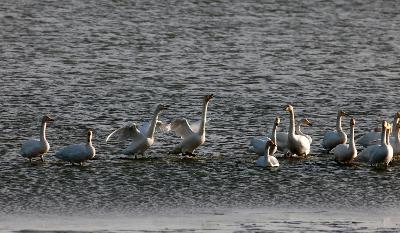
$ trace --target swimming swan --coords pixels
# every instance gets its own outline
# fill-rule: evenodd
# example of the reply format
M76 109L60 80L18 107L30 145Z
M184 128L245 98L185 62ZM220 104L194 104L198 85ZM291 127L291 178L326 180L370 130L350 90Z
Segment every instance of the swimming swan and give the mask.
M302 135L299 135L295 134L295 115L293 107L291 105L287 105L284 107L284 111L286 111L290 113L290 123L288 135L288 145L289 151L293 154L291 155L306 156L310 153L310 144L311 144L308 138Z
M91 129L90 128L87 132L87 141L86 143L76 144L70 145L62 148L58 151L56 152L55 157L64 161L72 163L72 164L77 163L81 165L86 161L91 159L95 157L96 152L94 147L92 144L93 133Z
M324 135L324 137L322 143L323 148L325 148L328 152L330 151L339 144L345 144L347 141L347 136L343 130L341 125L341 121L342 117L347 115L346 113L340 110L339 110L337 115L336 130L337 131L327 131Z
M260 167L277 167L279 166L279 162L276 157L273 156L269 154L269 151L273 150L273 147L276 147L276 144L271 140L267 140L266 144L265 153L265 154L259 157L256 162L256 165Z
M145 124L139 127L134 123L125 126L114 131L105 138L107 143L113 135L117 136L117 141L122 141L128 139L134 139L128 146L128 147L122 150L122 153L126 155L135 155L135 158L137 158L137 154L143 155L146 150L154 143L154 136L156 128L165 128L168 130L169 126L165 126L162 122L158 121L158 117L162 110L168 110L168 105L159 104L156 108L152 119L149 124Z
M252 138L250 142L250 150L261 156L265 154L266 145L268 140L270 140L276 144L277 144L277 131L276 133L277 127L280 123L280 118L277 116L276 115L274 122L273 128L272 129L271 138L262 139ZM276 146L272 147L271 145L269 153L270 155L274 155L277 150L277 148Z
M201 122L200 127L198 131L196 131L191 127L186 119L175 119L171 124L171 129L179 136L184 140L174 148L170 153L173 154L180 154L178 153L187 154L193 156L193 151L205 142L205 129L207 109L209 101L214 97L212 93L211 95L207 95L203 97L203 106L202 111Z
M281 152L286 155L289 153L288 142L288 133L286 132L277 132L276 137L277 143L277 150ZM304 118L299 121L298 121L296 125L295 134L300 135L307 137L311 145L312 142L312 139L310 135L304 134L301 130L301 126L312 126L312 123L306 118Z
M20 150L20 154L24 157L29 159L30 162L32 162L32 158L36 157L40 157L42 162L44 162L44 157L43 159L44 154L48 152L50 147L50 146L46 138L46 134L45 132L47 123L51 123L55 120L53 119L48 116L43 116L42 119L41 123L40 136L40 140L30 139L32 140L25 141L22 145Z
M355 144L354 137L355 119L351 117L350 124L350 135L349 144L340 144L336 146L333 150L334 155L335 159L334 160L338 163L348 163L352 162L355 157L357 156L357 152Z

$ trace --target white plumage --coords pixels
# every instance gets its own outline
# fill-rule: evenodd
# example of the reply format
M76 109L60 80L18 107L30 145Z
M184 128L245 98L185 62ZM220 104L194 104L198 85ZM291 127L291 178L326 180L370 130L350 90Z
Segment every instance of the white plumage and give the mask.
M339 112L338 110L336 125L336 130L334 131L327 131L324 135L322 143L323 148L324 148L329 152L339 144L345 144L347 141L347 136L343 130L341 125L341 121L342 117L347 115L346 113L340 110Z
M333 150L334 155L336 163L350 163L357 156L357 152L354 140L354 135L355 121L353 117L350 121L350 135L349 144L340 144L336 146Z
M173 154L178 154L180 153L192 155L194 150L205 142L205 128L207 111L208 103L214 97L211 93L211 95L207 95L203 97L203 104L201 122L199 129L197 130L190 126L189 122L185 119L175 119L171 124L171 128L176 134L178 136L182 138L182 142L177 145L171 152Z
M145 151L153 145L154 141L154 136L156 128L164 130L169 130L169 125L164 124L160 121L158 121L158 117L161 111L168 109L168 105L159 104L156 109L154 113L153 117L150 123L145 123L139 127L134 123L125 126L114 131L106 138L106 142L110 140L111 137L116 136L117 140L121 141L129 139L134 139L128 146L128 147L122 150L122 153L126 155L134 155L141 154L143 155Z
M277 147L277 150L281 152L286 155L289 153L288 142L288 132L277 132L276 134L276 138L277 144L276 142ZM301 130L301 126L312 126L312 123L306 118L304 118L297 122L295 130L295 134L306 136L309 141L311 145L312 142L312 138L310 135L304 134Z
M295 115L293 107L290 105L286 105L284 109L286 111L290 113L290 123L288 135L288 148L292 155L305 156L307 156L310 152L310 146L311 144L308 138L302 135L299 135L295 134Z
M55 157L64 161L69 162L73 164L78 163L82 165L82 163L95 157L96 152L94 147L92 144L92 140L93 134L92 130L89 129L87 132L87 143L75 144L64 147L58 151L56 152Z
M256 153L256 154L261 156L265 154L266 145L268 140L270 140L276 144L277 144L277 127L280 123L280 118L277 116L276 115L274 122L271 135L270 139L268 136L266 139L264 139L252 138L250 141L250 150L251 150ZM270 147L269 155L274 155L277 150L277 148L275 145L274 147Z
M276 157L273 156L269 154L269 150L270 152L276 145L272 140L268 140L266 143L265 154L260 156L259 157L256 162L256 165L260 167L277 167L279 166L279 162Z
M43 116L41 123L40 135L40 139L38 140L32 139L24 142L21 147L20 152L21 156L28 158L31 163L32 158L39 157L40 157L42 161L44 161L43 156L49 151L50 147L50 146L46 138L46 127L47 123L49 123L55 121L51 118L47 116Z

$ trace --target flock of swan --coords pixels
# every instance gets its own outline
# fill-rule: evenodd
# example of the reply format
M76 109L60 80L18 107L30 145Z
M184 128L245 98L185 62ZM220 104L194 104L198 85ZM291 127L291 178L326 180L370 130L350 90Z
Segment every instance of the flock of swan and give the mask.
M384 165L386 168L395 156L400 155L400 112L396 113L392 124L382 121L381 129L377 129L364 135L356 141L354 140L355 118L350 118L350 128L349 143L347 144L347 135L342 128L342 118L348 115L344 111L338 111L335 130L325 132L321 145L329 153L333 153L334 159L338 164L348 164L354 162L362 162L374 166ZM115 130L107 136L106 143L114 137L118 141L132 140L126 148L122 149L121 153L130 156L143 155L154 143L154 138L156 130L165 131L173 131L183 140L169 153L194 156L193 151L205 142L205 131L207 110L209 102L215 96L211 94L203 97L202 115L199 123L190 125L187 119L176 119L167 124L158 120L161 112L168 109L168 105L159 104L156 108L152 120L139 126L134 123L127 125ZM263 139L254 138L250 140L250 150L254 152L259 156L256 162L257 167L276 167L280 165L275 153L280 150L285 156L296 157L304 157L310 154L312 137L301 132L301 126L311 125L310 121L306 118L296 121L294 107L288 104L282 109L290 114L290 123L288 132L276 132L280 122L279 116L275 118L271 136ZM90 128L87 132L87 143L68 145L58 150L54 155L58 159L75 164L80 164L95 157L96 151L92 143L93 132ZM43 157L49 150L50 146L46 138L46 125L54 120L48 116L43 116L41 124L39 140L28 140L22 144L20 154L31 162L33 158L39 158L44 161ZM356 143L365 148L358 154L356 147ZM392 131L394 136L390 137Z

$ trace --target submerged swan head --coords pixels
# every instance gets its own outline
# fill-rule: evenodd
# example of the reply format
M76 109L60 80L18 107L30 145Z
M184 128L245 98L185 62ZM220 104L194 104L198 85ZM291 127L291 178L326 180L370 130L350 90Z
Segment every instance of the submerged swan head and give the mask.
M170 107L168 106L170 105L158 104L156 110L156 112L160 112L164 110L166 110Z
M215 96L212 94L208 95L205 95L204 98L204 102L208 102Z
M279 125L281 121L279 116L276 116L274 123L275 126L278 126Z
M293 112L293 108L290 104L286 104L288 105L285 105L283 110L289 112Z
M306 118L304 118L299 122L303 125L313 126L312 125L312 123Z
M44 117L43 115L42 122L42 123L53 122L54 122L54 119L46 115Z

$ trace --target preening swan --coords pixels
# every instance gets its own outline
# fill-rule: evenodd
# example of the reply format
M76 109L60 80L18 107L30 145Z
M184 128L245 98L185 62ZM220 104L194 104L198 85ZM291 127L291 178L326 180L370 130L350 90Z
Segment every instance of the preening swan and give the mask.
M165 126L162 122L158 121L159 114L164 110L168 109L167 105L160 104L157 106L150 124L145 124L139 127L135 123L125 126L114 131L105 139L107 143L112 136L117 136L118 141L122 141L128 139L134 139L128 146L128 147L123 150L122 149L122 153L126 155L135 155L135 159L138 153L143 155L146 150L154 143L154 136L156 128L160 128L163 127L167 129L170 126Z
M284 107L284 111L286 111L290 113L290 123L288 135L288 148L292 155L305 156L307 156L310 152L310 144L311 144L308 138L302 135L299 135L295 134L295 115L293 107L291 105L287 105Z
M353 117L350 121L350 135L349 144L340 144L336 146L333 150L334 155L336 163L349 163L357 156L357 152L354 140L354 136L355 120Z
M191 127L186 119L175 119L171 124L171 129L179 136L184 140L174 148L170 153L173 154L178 154L180 153L194 156L193 151L205 142L205 129L207 109L209 101L214 97L212 93L211 95L207 95L203 97L203 105L202 110L201 123L198 131L196 131Z
M272 129L271 138L268 138L267 136L266 140L262 139L252 138L250 142L250 149L257 154L261 156L265 154L266 145L268 140L271 140L276 146L277 142L277 134L276 129L277 131L277 127L280 123L280 119L279 116L276 116L274 122L273 128ZM270 155L274 155L277 150L277 147L275 146L271 146L270 149L269 153Z
M256 165L260 167L278 167L279 165L279 161L273 156L269 154L269 151L273 150L273 147L276 147L276 144L271 140L267 140L266 144L265 153L265 154L259 157L256 162Z
M337 115L336 130L337 131L327 131L324 135L324 137L322 143L323 148L324 148L329 152L339 144L345 144L347 141L347 136L343 130L341 124L341 119L342 117L347 115L346 113L340 110L339 110Z
M286 132L277 132L276 135L277 147L278 151L279 151L286 155L289 153L288 142L288 133ZM311 145L312 142L312 139L310 135L304 134L301 130L301 126L312 126L312 123L306 118L304 118L297 122L295 130L295 134L300 135L307 137Z
M357 144L358 144L364 147L367 147L372 145L379 144L382 142L380 141L381 135L381 129L379 128L375 128L374 130L365 134L357 140ZM395 113L393 123L393 132L394 134L392 138L390 139L392 144L395 144L396 140L397 120L400 119L400 112L396 112L398 113Z
M382 163L386 166L388 166L388 163L392 160L393 156L393 149L391 146L387 144L387 136L390 130L390 128L386 121L382 121L381 145L373 145L368 147L361 152L356 158L357 161L370 163L368 164L373 165L377 165Z
M75 163L79 163L81 165L86 161L91 159L95 157L95 153L96 153L94 146L92 144L93 131L90 128L87 132L87 139L86 143L70 145L63 148L56 152L55 157L64 161L69 162L73 164Z
M32 139L27 141L23 143L21 148L20 153L23 157L28 158L31 163L33 157L40 157L42 162L43 160L44 162L43 155L49 151L50 146L46 138L46 127L47 123L53 122L55 120L47 116L43 116L42 119L41 123L40 136L40 140L36 140Z

